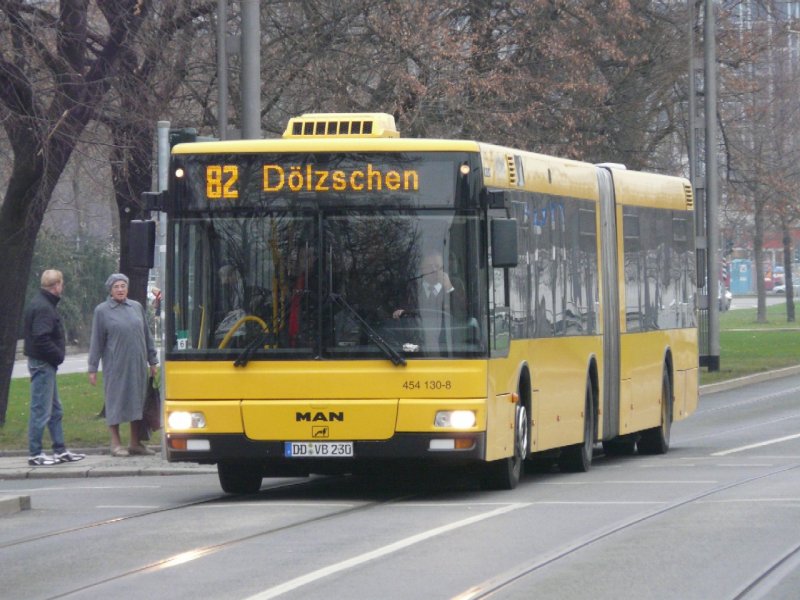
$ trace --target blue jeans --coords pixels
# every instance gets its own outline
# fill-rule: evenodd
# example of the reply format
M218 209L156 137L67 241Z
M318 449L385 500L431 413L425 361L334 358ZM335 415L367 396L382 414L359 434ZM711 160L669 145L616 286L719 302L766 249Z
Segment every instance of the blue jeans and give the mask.
M29 446L29 456L36 456L42 452L42 439L45 426L49 430L54 453L65 452L65 445L62 424L63 411L58 394L56 378L56 368L44 361L37 359L29 358L28 365L31 381L31 396L28 434Z

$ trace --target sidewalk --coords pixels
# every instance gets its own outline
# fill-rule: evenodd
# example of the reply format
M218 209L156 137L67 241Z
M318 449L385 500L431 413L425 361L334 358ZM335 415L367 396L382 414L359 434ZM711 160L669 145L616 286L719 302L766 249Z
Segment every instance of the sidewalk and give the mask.
M157 453L152 456L113 457L102 450L94 450L74 449L74 451L88 454L86 458L75 463L64 463L52 466L32 467L27 464L27 453L17 453L0 455L0 480L48 479L57 478L82 478L140 476L161 476L199 474L216 474L217 470L215 465L199 465L192 463L168 463L161 455L160 450L153 448ZM0 517L31 508L30 496L21 495L0 495Z
M199 474L216 473L216 465L200 465L193 463L170 463L161 457L159 449L153 448L157 454L150 456L113 457L105 451L99 450L72 449L76 452L86 453L86 459L73 463L65 463L49 466L32 467L27 464L27 453L17 453L0 455L0 480L58 478L83 478L117 476L133 476Z

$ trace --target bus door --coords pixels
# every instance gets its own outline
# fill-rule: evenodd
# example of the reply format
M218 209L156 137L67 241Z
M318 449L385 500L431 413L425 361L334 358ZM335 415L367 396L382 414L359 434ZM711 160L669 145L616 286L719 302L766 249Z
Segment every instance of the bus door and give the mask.
M597 170L600 195L600 227L602 294L601 299L603 310L603 439L610 439L619 435L620 399L620 328L619 317L620 301L619 297L616 205L612 173L604 167Z

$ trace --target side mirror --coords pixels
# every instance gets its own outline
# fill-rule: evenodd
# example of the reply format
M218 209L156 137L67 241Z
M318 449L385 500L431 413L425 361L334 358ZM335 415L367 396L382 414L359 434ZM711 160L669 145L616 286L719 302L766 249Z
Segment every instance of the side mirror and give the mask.
M496 268L506 268L518 266L518 259L517 224L516 219L493 219L491 222L491 246L492 266Z
M129 244L130 264L134 267L140 267L149 269L154 267L154 257L156 233L156 222L151 220L144 221L138 220L130 221L129 240Z

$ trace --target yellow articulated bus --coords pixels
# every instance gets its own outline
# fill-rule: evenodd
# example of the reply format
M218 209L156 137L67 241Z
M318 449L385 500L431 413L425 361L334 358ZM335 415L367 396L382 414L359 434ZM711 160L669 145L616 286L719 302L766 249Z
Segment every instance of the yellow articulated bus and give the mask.
M666 453L672 421L689 416L699 401L693 202L690 184L684 179L629 171L618 165L594 165L471 141L401 138L387 114L310 114L291 119L282 139L184 143L172 148L168 188L154 202L167 213L167 283L165 341L165 431L168 460L217 464L221 486L228 493L255 493L265 476L352 471L363 465L387 464L399 459L471 468L484 485L515 488L526 460L547 457L569 471L589 469L595 444L609 452Z

